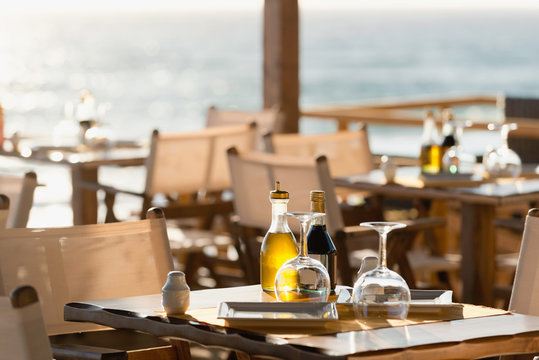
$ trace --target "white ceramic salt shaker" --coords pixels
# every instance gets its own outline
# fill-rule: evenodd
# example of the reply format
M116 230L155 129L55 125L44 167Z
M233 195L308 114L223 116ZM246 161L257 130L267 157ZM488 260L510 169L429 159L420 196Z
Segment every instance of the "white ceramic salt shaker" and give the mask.
M168 273L167 280L162 290L162 305L167 314L184 314L189 306L190 298L190 289L186 282L185 275L182 271L172 271Z
M384 154L381 158L381 162L380 167L383 172L385 178L387 183L393 183L395 178L396 174L397 167L393 159L385 155Z

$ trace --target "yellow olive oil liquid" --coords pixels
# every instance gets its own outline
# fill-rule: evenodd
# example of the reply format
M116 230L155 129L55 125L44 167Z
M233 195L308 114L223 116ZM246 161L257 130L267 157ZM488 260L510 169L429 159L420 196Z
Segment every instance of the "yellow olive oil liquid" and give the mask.
M276 274L284 262L298 255L298 248L295 239L291 233L276 233L268 232L263 242L261 249L261 265L260 273L261 281L261 285L264 291L273 293L274 291L275 280Z

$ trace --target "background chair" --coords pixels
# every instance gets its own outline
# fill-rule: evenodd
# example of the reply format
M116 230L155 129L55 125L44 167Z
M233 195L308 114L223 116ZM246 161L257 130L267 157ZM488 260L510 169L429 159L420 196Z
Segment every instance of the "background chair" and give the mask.
M313 135L291 134L278 134L268 133L264 135L265 151L282 155L312 157L323 155L327 158L332 176L337 177L367 173L375 168L372 154L370 150L367 133L365 126L360 126L359 130L351 130ZM373 197L368 194L345 188L337 188L336 192L339 198L345 224L351 225L356 218L360 217L366 220L378 220L384 218L382 197ZM348 201L350 196L354 196L353 201Z
M309 194L312 189L324 190L326 194L326 214L328 231L332 236L337 248L338 258L338 270L341 283L347 285L353 285L354 276L358 269L363 256L373 254L373 250L365 252L365 248L377 249L378 243L376 233L369 229L354 227L345 227L330 173L327 157L323 156L316 158L294 157L265 153L239 153L235 148L227 150L234 194L235 211L238 216L236 224L238 242L245 255L242 257L243 265L252 276L251 281L259 281L259 238L268 230L271 219L271 205L268 199L269 193L273 188L276 180L280 181L282 188L290 193L289 211L304 211L310 208ZM416 284L403 248L409 245L417 233L428 228L445 225L443 220L426 218L407 222L408 226L404 231L396 231L394 237L401 237L400 241L390 241L388 252L390 265L398 264L401 273L412 288ZM297 224L290 222L292 229ZM358 218L356 224L363 220Z
M148 211L148 219L134 222L78 226L59 228L27 229L7 229L0 232L0 295L6 295L13 289L24 284L33 286L40 295L46 329L53 344L62 344L74 342L85 342L87 337L95 345L96 338L106 339L109 346L113 341L115 332L90 332L84 335L70 333L103 328L92 324L65 322L63 318L63 305L71 301L123 297L152 294L160 292L168 273L173 267L163 213L160 209L155 208ZM118 349L125 347L129 350L138 345L164 347L163 352L172 351L166 342L146 336L144 341L137 337L126 340L124 333L120 342L111 347Z
M264 151L264 147L262 138L263 134L270 132L277 133L281 133L283 129L284 116L280 112L278 107L275 107L258 111L246 111L226 109L219 109L212 105L207 112L207 118L206 127L210 128L210 127L230 125L248 124L252 122L255 122L257 126L256 139L256 149L260 151Z
M17 227L17 228L26 226L33 203L34 191L38 184L36 174L33 172L28 172L23 177L19 177L8 175L0 175L0 193L7 195L10 201L10 210L7 221L6 227L11 228Z
M226 258L228 253L234 251L230 247L232 240L223 233L229 228L228 220L233 208L232 202L222 196L222 192L230 188L230 181L225 149L231 146L235 146L245 151L252 151L255 145L256 123L234 125L216 126L195 132L165 133L153 132L149 156L146 162L146 179L144 192L138 193L100 184L84 182L82 186L104 190L107 209L106 222L118 220L114 214L114 200L117 193L125 193L143 198L142 211L153 205L162 207L168 220L171 245L174 257L178 260L178 266L185 270L188 282L194 287L238 285L238 282L228 282L226 276L218 277L217 270L212 268L212 260L222 257ZM221 223L217 232L207 231L220 224L213 221L220 217ZM202 277L203 270L208 268L213 275ZM206 256L205 252L209 252L212 256Z
M529 98L509 97L511 96L505 98L504 114L507 121L519 123L519 122L530 121L539 121L539 99L533 98ZM508 143L509 147L515 151L520 157L523 164L528 163L532 163L539 164L539 153L537 150L539 146L539 136L530 133L526 134L519 133L518 131L509 132Z
M2 194L0 194L0 229L2 229L6 228L7 220L9 213L9 199L6 195Z
M326 157L333 177L340 177L371 172L375 167L372 154L370 150L366 126L362 125L359 129L314 135L288 134L268 134L264 136L266 151L273 153L287 155L313 157L322 155ZM392 220L398 220L415 218L419 212L414 205L420 205L411 202L393 199L385 199L381 196L371 196L366 193L358 194L365 197L368 203L352 206L346 200L349 195L358 195L356 191L345 188L336 188L336 195L345 201L338 201L342 211L344 224L348 226L357 225L358 217L364 221L385 219ZM437 251L437 244L444 238L433 233L427 231L423 237L414 244L414 251L408 253L409 260L416 274L420 275L429 274L424 282L431 283L433 279L446 287L455 287L454 280L460 267L459 261L452 257L446 256L441 252Z

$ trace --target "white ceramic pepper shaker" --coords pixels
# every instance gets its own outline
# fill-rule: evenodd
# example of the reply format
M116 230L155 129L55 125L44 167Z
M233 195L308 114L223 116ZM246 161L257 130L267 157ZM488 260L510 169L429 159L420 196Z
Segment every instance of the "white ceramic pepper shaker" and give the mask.
M381 158L381 162L380 167L382 170L387 183L393 183L395 179L397 167L393 159L385 155L384 154Z
M190 299L190 289L186 282L185 275L182 271L172 271L168 273L167 280L162 290L162 305L167 314L184 314L189 305Z

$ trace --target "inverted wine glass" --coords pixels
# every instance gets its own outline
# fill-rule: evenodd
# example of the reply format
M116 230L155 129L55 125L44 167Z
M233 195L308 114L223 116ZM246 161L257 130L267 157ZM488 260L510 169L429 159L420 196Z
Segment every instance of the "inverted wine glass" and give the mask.
M522 163L519 155L508 146L508 135L511 130L517 129L517 124L513 123L499 125L493 124L488 125L488 130L500 130L501 143L498 147L487 150L483 157L483 164L488 175L493 178L500 177L519 177L522 169Z
M396 229L405 228L405 224L394 222L364 222L359 225L369 227L377 231L379 235L379 249L378 266L373 270L367 272L360 276L354 285L352 298L355 312L357 317L368 318L392 318L403 319L407 317L410 301L410 291L408 286L404 279L397 273L387 268L387 263L386 246L388 233Z
M464 150L461 144L464 127L472 126L470 122L460 121L455 121L455 145L450 147L444 154L442 158L442 165L445 172L453 174L472 174L476 161L475 155Z
M307 229L310 222L313 218L325 215L324 213L306 212L290 212L285 215L298 219L300 223L300 251L298 256L285 262L277 272L275 280L275 292L276 296L279 301L301 301L322 302L327 301L330 291L330 278L327 270L322 263L317 260L310 258L307 254Z

